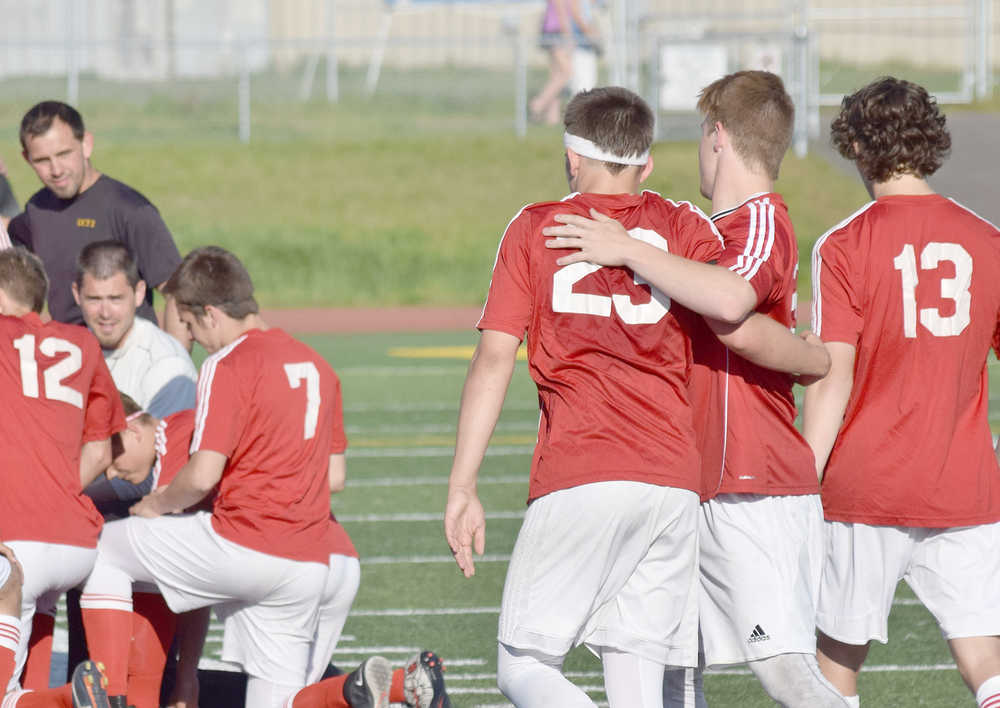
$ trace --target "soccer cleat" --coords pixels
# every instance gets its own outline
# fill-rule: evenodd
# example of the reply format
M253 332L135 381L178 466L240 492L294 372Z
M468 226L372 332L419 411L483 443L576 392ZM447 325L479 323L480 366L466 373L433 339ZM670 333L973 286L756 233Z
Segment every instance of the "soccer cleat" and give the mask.
M103 672L103 665L90 661L84 661L77 665L73 673L71 683L71 690L74 708L110 708L109 698L106 692L107 680Z
M389 708L390 704L389 698L392 679L392 669L387 659L380 656L372 656L361 663L358 668L349 674L343 686L343 694L346 701L354 708Z
M108 704L109 708L137 708L127 704L127 697L123 695L108 696Z
M443 674L445 668L440 658L432 651L426 650L412 657L407 663L404 670L404 695L408 705L417 708L450 708L450 700L446 692Z

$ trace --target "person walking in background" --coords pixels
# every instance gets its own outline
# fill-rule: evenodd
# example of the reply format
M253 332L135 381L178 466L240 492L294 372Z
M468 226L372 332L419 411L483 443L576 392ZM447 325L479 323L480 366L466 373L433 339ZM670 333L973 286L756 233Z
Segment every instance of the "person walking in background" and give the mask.
M592 88L596 85L596 64L599 42L599 36L593 16L593 5L591 0L548 0L543 20L540 43L549 53L549 78L541 90L530 102L529 109L533 120L551 125L558 124L560 117L560 96L564 89L569 85L573 94Z

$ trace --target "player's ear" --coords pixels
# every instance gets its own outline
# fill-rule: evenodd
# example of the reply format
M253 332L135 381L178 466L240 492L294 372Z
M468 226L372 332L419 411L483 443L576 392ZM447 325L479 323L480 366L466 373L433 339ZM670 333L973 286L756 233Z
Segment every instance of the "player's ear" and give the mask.
M214 305L204 305L204 313L201 318L201 324L210 327L214 327L221 321L219 317L220 311Z
M722 123L718 121L714 122L713 139L713 149L717 152L727 146L730 142L728 132Z
M648 159L646 164L641 168L639 180L640 183L644 181L649 177L653 170L654 166L654 161L652 155Z
M78 284L75 281L71 283L71 289L75 303L79 306L81 301Z
M84 157L89 160L92 154L94 143L93 134L88 131L86 131L83 136L82 143Z
M134 296L135 306L138 307L142 304L145 298L147 285L144 280L140 279L136 284L134 291Z
M566 150L567 166L567 172L570 177L574 177L577 175L581 161L580 155L571 149L567 148Z

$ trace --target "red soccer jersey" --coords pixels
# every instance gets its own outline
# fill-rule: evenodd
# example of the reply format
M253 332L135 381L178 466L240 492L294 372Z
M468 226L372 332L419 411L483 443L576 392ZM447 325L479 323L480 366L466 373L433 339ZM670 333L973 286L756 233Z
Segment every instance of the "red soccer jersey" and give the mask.
M790 376L757 366L727 350L706 324L692 331L694 364L690 385L698 436L703 456L703 500L720 493L743 493L773 495L818 494L819 490L812 451L794 426L796 411ZM737 207L713 215L712 220L723 237L726 247L718 263L745 277L757 294L756 310L794 330L795 322L798 251L794 232L784 200L776 193L755 195Z
M213 526L220 535L236 543L268 554L303 561L328 562L329 488L329 455L346 450L339 380L330 366L312 349L278 329L263 331L254 329L206 359L199 378L195 427L190 453L208 449L228 456L213 508Z
M830 456L822 486L824 509L828 520L919 527L954 527L1000 521L1000 470L995 459L988 421L988 386L986 364L989 348L1000 346L1000 231L956 203L937 195L883 197L871 203L819 239L813 251L814 329L825 342L844 342L856 348L853 386L841 429Z
M674 203L648 191L638 195L577 194L560 201L526 206L508 226L500 245L487 301L478 329L498 330L527 340L529 369L538 387L541 418L530 478L529 500L571 486L609 480L631 480L698 491L699 456L695 444L686 381L690 367L690 343L681 323L692 314L638 279L631 270L579 263L559 268L554 261L566 252L546 249L541 231L561 212L588 215L591 206L621 222L632 236L684 257L702 261L718 258L722 240L705 215L688 203Z
M160 421L155 432L155 442L156 458L152 473L155 488L168 486L189 459L191 442L195 425L195 410L189 409L169 415Z
M81 327L53 322L44 323L33 313L20 317L0 316L0 383L4 388L4 405L0 407L0 433L5 471L0 499L0 538L62 544L95 548L103 520L90 499L80 492L80 454L83 443L106 439L126 426L118 393L93 334Z

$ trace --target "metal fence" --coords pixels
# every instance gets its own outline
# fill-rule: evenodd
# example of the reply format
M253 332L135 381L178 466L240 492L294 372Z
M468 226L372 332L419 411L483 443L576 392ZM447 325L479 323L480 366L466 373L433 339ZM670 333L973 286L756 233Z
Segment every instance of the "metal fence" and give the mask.
M364 110L408 111L413 106L435 107L430 116L470 115L483 130L505 124L520 134L525 133L527 95L545 79L546 54L536 43L544 0L0 0L0 88L6 100L24 103L51 95L77 101L162 106L182 114L217 103L214 120L226 123L242 141L259 135L268 114L294 116L314 102L355 102ZM795 139L800 151L818 124L817 111L878 73L901 73L922 82L944 102L967 102L992 95L998 52L997 0L879 0L873 5L845 0L606 0L597 15L604 39L601 82L625 84L649 97L663 113L661 136L682 135L676 115L692 109L697 88L718 73L748 67L768 67L782 74L804 117Z

